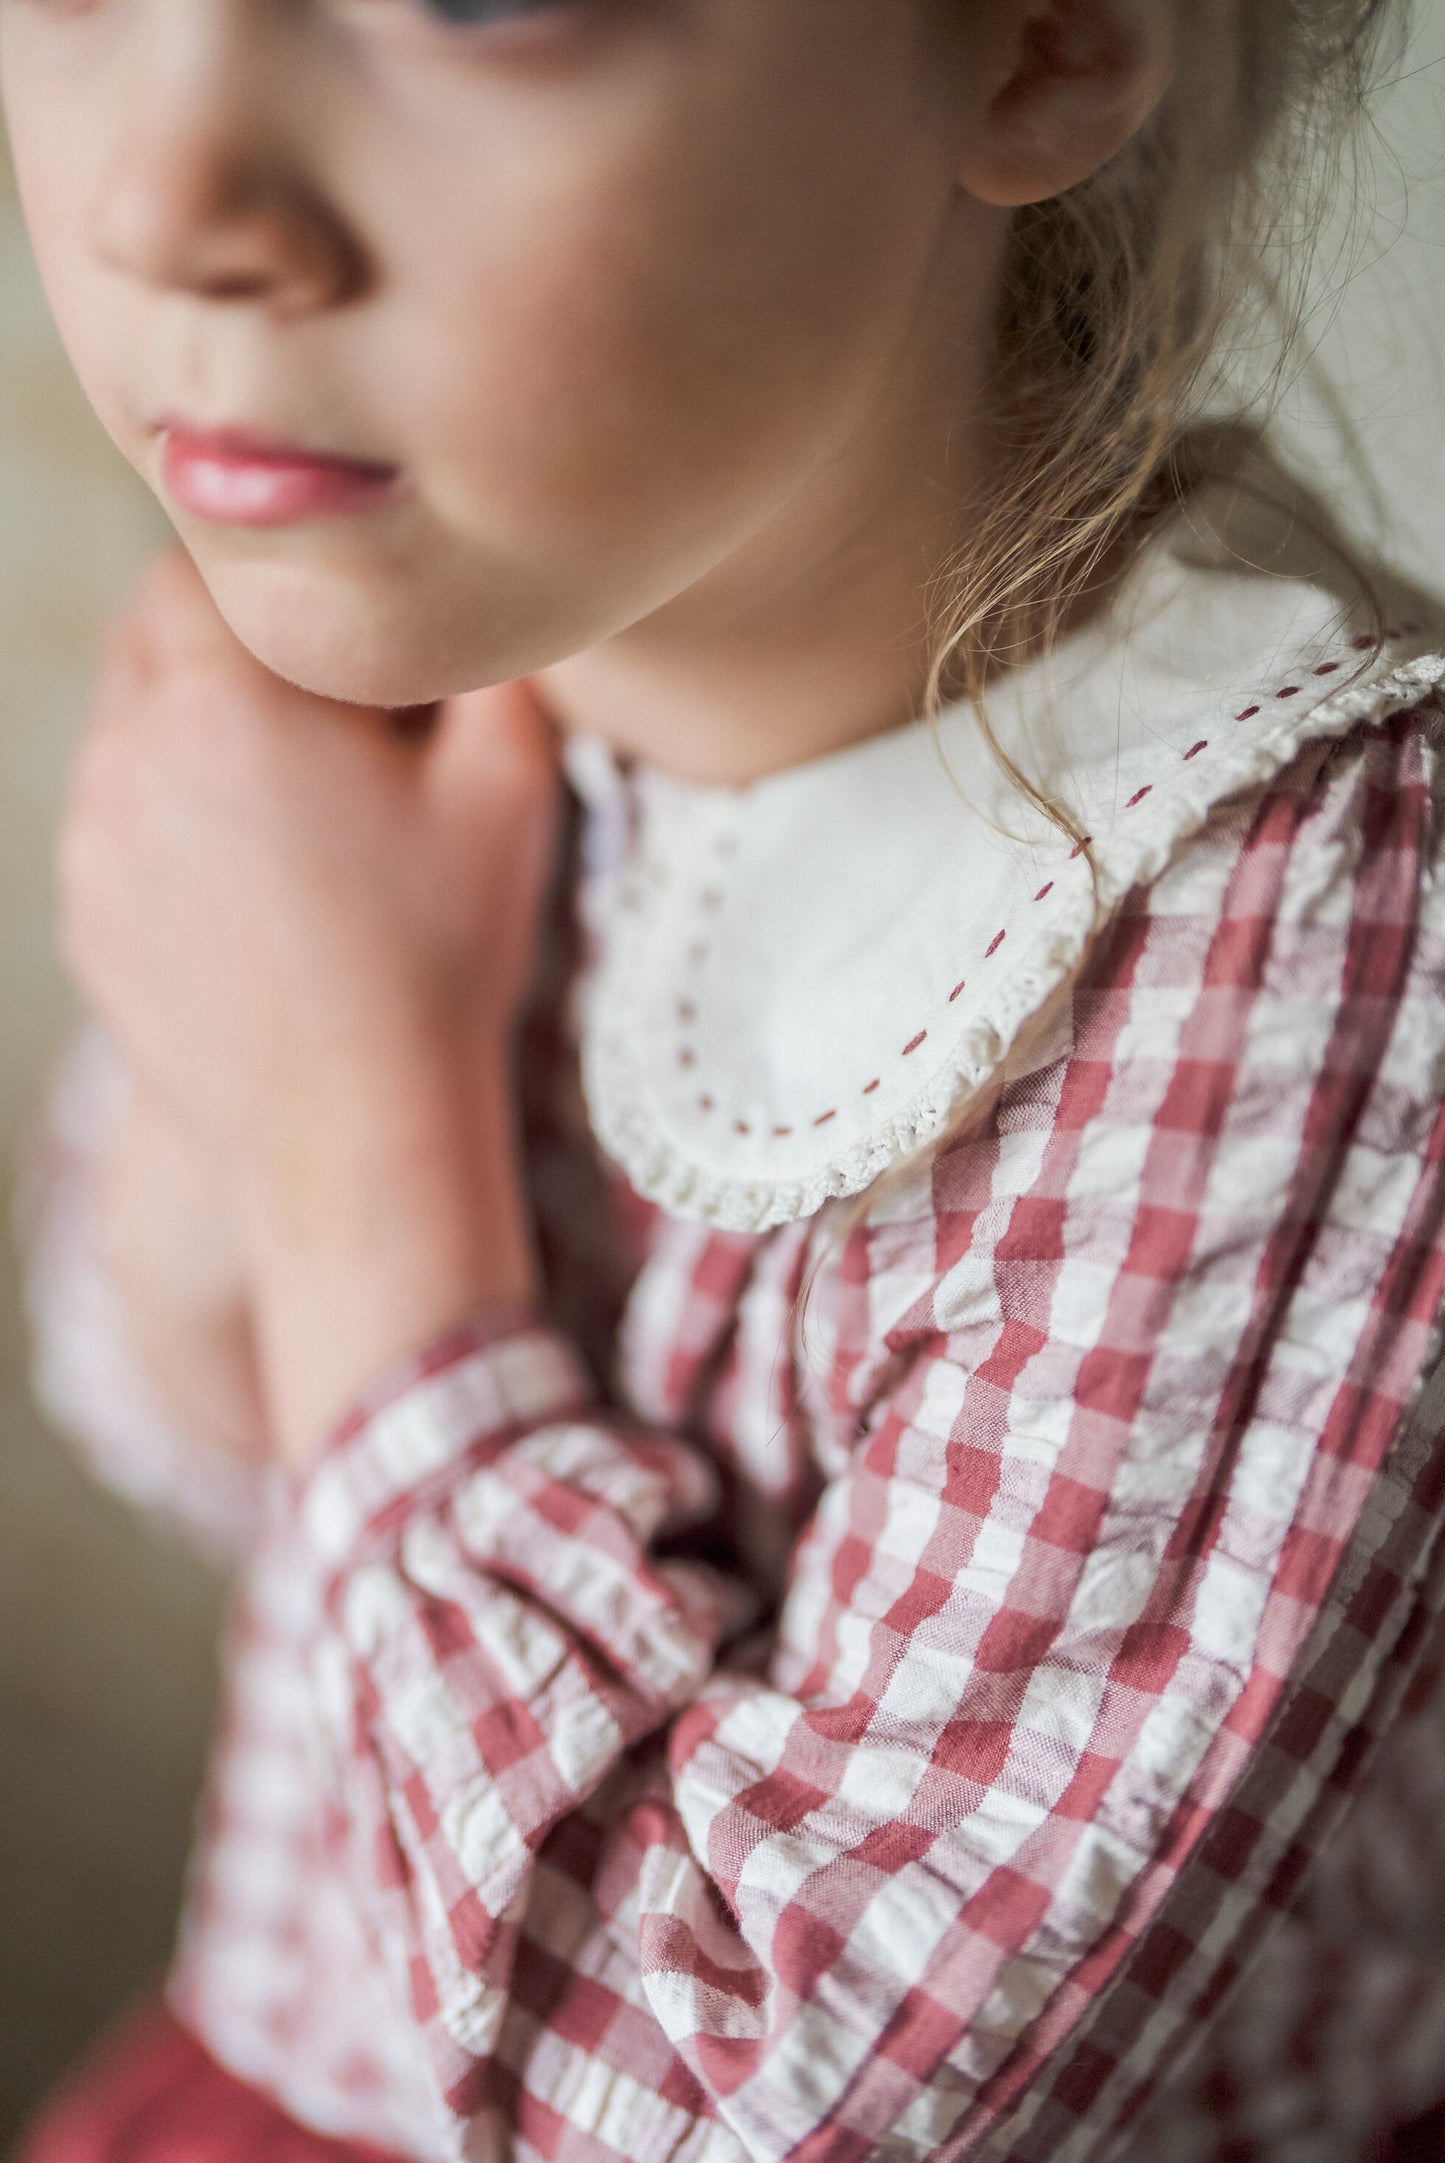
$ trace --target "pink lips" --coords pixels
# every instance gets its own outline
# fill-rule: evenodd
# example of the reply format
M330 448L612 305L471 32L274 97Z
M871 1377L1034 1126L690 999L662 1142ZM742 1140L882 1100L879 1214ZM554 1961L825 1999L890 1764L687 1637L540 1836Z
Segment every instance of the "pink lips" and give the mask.
M210 522L254 527L281 526L310 519L356 515L378 508L396 495L398 476L396 467L313 452L236 429L193 431L178 423L162 423L162 480L175 506Z

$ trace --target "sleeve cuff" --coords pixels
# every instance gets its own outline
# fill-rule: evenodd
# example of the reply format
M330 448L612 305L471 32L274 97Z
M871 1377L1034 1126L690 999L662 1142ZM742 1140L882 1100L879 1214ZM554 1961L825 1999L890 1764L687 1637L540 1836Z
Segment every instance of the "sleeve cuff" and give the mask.
M298 1514L305 1533L328 1578L384 1549L413 1510L453 1483L458 1473L484 1467L522 1432L543 1422L575 1418L595 1407L598 1393L572 1342L528 1308L490 1309L387 1370L334 1427L316 1459L303 1471L298 1490Z

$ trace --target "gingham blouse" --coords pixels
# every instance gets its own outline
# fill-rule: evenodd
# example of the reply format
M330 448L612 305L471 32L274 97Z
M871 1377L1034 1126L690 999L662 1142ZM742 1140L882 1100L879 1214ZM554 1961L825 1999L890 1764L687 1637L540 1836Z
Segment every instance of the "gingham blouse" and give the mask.
M1000 819L967 715L894 734L745 790L695 789L576 752L576 857L526 1049L527 1154L549 1289L545 1313L484 1317L378 1383L295 1486L276 1472L253 1484L168 1428L132 1369L96 1247L91 1166L114 1076L92 1041L63 1076L34 1191L32 1279L40 1389L109 1477L240 1557L224 1711L169 1994L216 2055L307 2123L436 2163L912 2163L924 2157L1068 2163L1105 2155L1353 2163L1379 2127L1445 2094L1445 1712L1441 1708L1445 1382L1437 1317L1445 1278L1445 666L1419 622L1364 628L1319 581L1191 532L1159 547L1132 614L1070 650L1061 769L1077 782L1090 848Z

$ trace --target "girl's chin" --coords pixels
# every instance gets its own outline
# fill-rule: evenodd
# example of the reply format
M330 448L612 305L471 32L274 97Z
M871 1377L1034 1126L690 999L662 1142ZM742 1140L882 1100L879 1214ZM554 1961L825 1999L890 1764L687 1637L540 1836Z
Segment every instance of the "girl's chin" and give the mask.
M274 674L317 698L363 707L396 708L426 704L445 694L431 687L430 680L418 672L394 666L370 665L354 656L328 650L322 642L278 639L265 633L250 635L233 621L232 628L257 661Z
M278 676L318 698L359 706L391 709L429 704L448 693L435 687L432 678L422 672L380 663L373 665L343 653L333 653L312 644L298 651L294 642L265 637L243 637L243 642L262 665Z
M407 708L533 675L602 643L646 614L653 601L598 590L592 565L540 572L490 560L462 561L444 555L429 568L422 550L399 571L394 560L377 564L217 551L189 532L185 537L218 609L234 634L266 669L314 695L359 706Z
M209 566L199 563L217 606L233 633L260 664L279 677L316 696L353 705L389 708L415 707L516 673L500 655L494 672L486 672L487 656L468 653L447 661L444 627L417 624L405 606L327 579L298 578L284 567Z

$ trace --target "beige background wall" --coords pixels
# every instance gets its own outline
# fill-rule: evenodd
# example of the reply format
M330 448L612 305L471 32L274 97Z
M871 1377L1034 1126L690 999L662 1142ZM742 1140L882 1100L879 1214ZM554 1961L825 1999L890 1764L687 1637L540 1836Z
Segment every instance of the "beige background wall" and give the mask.
M0 1236L0 2151L29 2098L136 1980L165 1960L179 1867L208 1722L217 1588L199 1568L94 1489L41 1427L26 1398L16 1273L10 1243ZM130 571L162 526L84 406L55 344L0 158L0 1179L8 1196L13 1156L68 1010L49 942L49 849L67 755L81 712L97 621L120 599Z
M29 2099L95 2023L164 1958L211 1701L211 1644L220 1591L197 1566L88 1486L27 1405L14 1263L0 1246L0 2147ZM95 628L162 527L80 401L47 324L7 179L0 173L0 1176L5 1177L68 1011L49 943L49 846L67 755L81 715ZM1324 251L1346 287L1314 320L1322 365L1339 385L1390 501L1399 555L1429 585L1445 584L1445 0L1423 0L1411 61L1378 105L1380 139L1367 167L1375 215L1350 255ZM1339 460L1318 409L1298 395L1291 404L1295 444L1339 491Z

